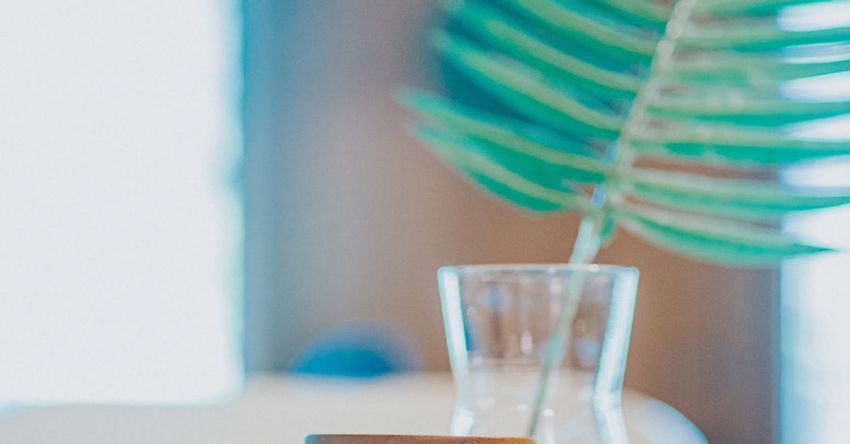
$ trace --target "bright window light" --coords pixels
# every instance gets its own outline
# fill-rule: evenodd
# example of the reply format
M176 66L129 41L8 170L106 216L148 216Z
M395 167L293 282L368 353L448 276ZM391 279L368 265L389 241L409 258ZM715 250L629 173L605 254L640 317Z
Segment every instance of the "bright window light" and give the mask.
M846 424L850 411L850 327L846 317L850 310L850 285L847 280L850 258L847 252L850 247L850 205L823 211L807 212L788 218L785 229L813 243L835 247L842 251L804 259L786 261L782 268L782 295L780 309L780 442L784 444L843 442L847 440ZM835 26L846 26L850 21L850 2L819 3L787 9L783 18L790 29L816 29ZM789 82L783 91L789 96L801 101L841 101L850 99L850 73L845 72ZM783 177L788 183L809 186L850 186L850 160L844 159L799 166L784 172ZM846 115L798 125L794 130L795 135L808 138L850 140L850 117ZM847 59L850 55L845 44L834 48L825 48L833 59Z
M850 221L850 207L845 207L795 216L787 220L786 227L789 231L800 234L813 243L832 246L844 251L801 260L787 261L782 270L781 329L780 354L781 376L780 409L782 444L843 442L846 438L846 424L850 411L850 340L850 323L846 320L850 309L850 287L846 278L850 266L848 221ZM850 161L796 168L784 174L788 182L809 185L850 185Z
M6 3L0 19L0 253L0 403L70 401L127 402L182 402L209 399L234 391L241 381L234 296L240 285L237 258L241 228L241 214L232 184L239 148L236 82L238 38L237 6L228 0L149 0L132 2L36 0Z

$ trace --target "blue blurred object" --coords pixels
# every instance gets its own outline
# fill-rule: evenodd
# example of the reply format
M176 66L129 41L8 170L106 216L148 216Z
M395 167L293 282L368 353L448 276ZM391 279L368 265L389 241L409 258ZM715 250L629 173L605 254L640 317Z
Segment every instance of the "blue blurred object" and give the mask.
M320 337L307 346L295 357L289 369L292 373L339 377L370 378L398 372L415 370L417 361L414 347L402 336L388 328L370 325L340 327Z

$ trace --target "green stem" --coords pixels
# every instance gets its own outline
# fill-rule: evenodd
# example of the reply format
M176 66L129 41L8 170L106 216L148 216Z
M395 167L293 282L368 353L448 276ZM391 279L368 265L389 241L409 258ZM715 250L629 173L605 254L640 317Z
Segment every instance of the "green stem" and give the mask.
M609 147L606 156L616 172L630 168L634 159L627 150L643 123L648 105L658 93L658 89L651 75L665 70L672 59L676 41L689 21L692 9L697 0L679 0L674 7L671 17L667 24L664 34L657 45L649 68L649 79L641 85L627 114L623 128L617 140ZM577 273L569 282L568 287L562 297L561 309L554 330L547 343L533 403L533 407L527 431L527 437L534 437L549 390L551 375L556 368L560 367L570 339L570 328L574 321L585 280L584 273ZM620 192L615 188L608 192L612 184L605 183L595 188L592 197L592 205L595 211L585 216L582 220L569 262L571 264L586 264L592 262L598 253L602 241L600 233L604 217L604 210L609 200L620 199Z
M564 293L561 303L561 308L556 325L547 344L535 394L533 408L527 431L527 436L532 438L535 434L548 392L551 374L559 365L563 358L570 335L570 329L575 317L581 292L584 286L585 277L584 273L575 273L568 281L568 287ZM601 218L589 215L582 219L569 264L586 264L592 262L599 250L601 242L600 232L601 228Z

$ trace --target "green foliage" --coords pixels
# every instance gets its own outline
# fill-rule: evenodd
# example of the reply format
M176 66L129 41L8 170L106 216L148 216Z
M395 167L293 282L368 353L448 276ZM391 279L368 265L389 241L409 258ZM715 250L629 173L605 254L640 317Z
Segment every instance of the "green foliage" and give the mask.
M609 240L617 226L658 246L687 256L720 264L761 266L791 256L828 250L787 240L774 223L789 212L818 209L850 203L850 190L829 188L799 189L784 187L773 180L775 168L813 160L850 155L850 141L807 139L794 134L794 124L850 113L850 101L802 101L783 94L783 85L790 80L850 70L850 57L844 52L821 58L825 48L850 42L850 27L791 31L779 26L777 11L787 6L806 4L810 0L680 0L675 5L645 0L457 0L443 3L452 25L435 32L431 42L446 61L506 109L502 111L479 109L425 92L405 91L401 100L422 118L414 133L444 160L489 193L530 212L578 211L597 227L590 230L597 244ZM695 173L710 165L716 168L763 170L757 179Z

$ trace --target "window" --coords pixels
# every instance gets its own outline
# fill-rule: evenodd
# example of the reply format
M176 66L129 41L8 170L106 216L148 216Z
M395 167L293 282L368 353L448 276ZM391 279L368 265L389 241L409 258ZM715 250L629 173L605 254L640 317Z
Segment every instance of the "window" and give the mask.
M850 287L847 280L847 273L850 268L850 255L842 252L828 254L800 261L788 261L782 270L781 331L780 351L781 378L780 409L782 442L787 444L840 442L846 438L846 419L850 413L850 353L845 352L850 344L850 323L846 320L850 309ZM846 249L850 243L850 208L846 207L797 216L791 219L787 225L790 230L804 234L813 241ZM788 180L812 184L847 184L850 176L850 161L839 164L814 166L787 172ZM850 125L849 119L843 119L846 125Z
M780 313L780 434L782 443L828 443L846 440L846 419L850 413L850 355L846 351L850 343L850 323L846 322L850 309L849 289L846 275L850 267L850 255L842 252L823 255L799 261L787 261L782 270L782 295ZM802 234L813 242L845 249L850 248L850 208L844 207L794 216L786 224L787 230ZM850 9L845 1L788 9L787 19L790 29L842 26L850 25ZM850 101L850 73L845 73L792 82L785 91L803 100ZM850 187L850 161L805 165L785 172L784 176L790 183L810 185L844 185ZM811 137L850 140L850 117L844 116L814 122L800 127L800 134ZM824 60L847 60L850 56L850 47L824 47Z
M140 2L40 0L8 3L0 17L0 203L0 402L99 401L170 402L206 399L234 390L242 377L236 337L239 316L234 298L239 287L241 214L232 179L240 151L238 127L238 26L237 5L229 1L184 1L152 0Z

